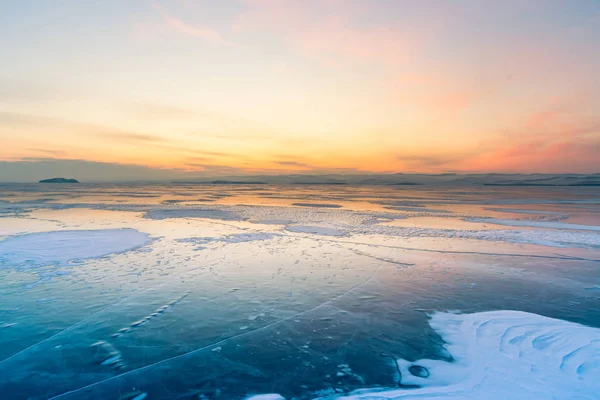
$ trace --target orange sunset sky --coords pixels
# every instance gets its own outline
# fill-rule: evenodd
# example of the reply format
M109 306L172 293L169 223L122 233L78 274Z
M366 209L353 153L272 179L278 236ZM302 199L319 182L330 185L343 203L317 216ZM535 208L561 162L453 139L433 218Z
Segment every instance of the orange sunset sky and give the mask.
M121 164L204 174L422 172L600 172L600 2L593 0L424 1L378 0L112 0L92 2L73 0L21 0L2 3L0 15L0 169L16 165L82 160L113 164L116 175Z

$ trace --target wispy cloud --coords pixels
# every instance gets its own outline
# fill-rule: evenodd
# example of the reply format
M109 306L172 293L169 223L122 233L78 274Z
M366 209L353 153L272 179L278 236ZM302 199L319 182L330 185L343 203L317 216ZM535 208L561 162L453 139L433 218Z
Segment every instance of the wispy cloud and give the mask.
M195 155L185 158L188 160L202 160L208 157L214 158L215 157L219 158L220 157L225 157L232 156L232 154L230 153L216 151L206 150L202 149L204 150L198 150Z
M135 142L156 143L165 141L163 137L140 133L124 131L113 127L103 126L87 122L75 121L35 114L12 112L0 112L0 129L4 127L21 128L32 128L52 130L59 129L70 134L92 136L121 141L130 142ZM56 150L50 149L44 151L54 151Z
M441 153L436 155L424 154L406 154L397 156L397 159L404 167L414 171L434 171L445 170L456 165L456 163L461 162L472 155L463 154L459 155L454 154L450 155Z
M217 31L208 27L195 25L185 22L172 14L156 0L150 3L154 9L171 29L177 32L202 39L207 42L214 44L228 46L236 46L236 44L226 39Z
M296 167L304 169L311 169L315 167L311 165L306 163L295 161L275 161L275 163L283 166L287 166Z
M206 154L211 150L198 149L191 145L173 140L168 137L138 132L134 132L123 130L109 126L104 126L86 122L69 120L41 115L15 112L0 112L0 132L4 129L14 129L24 132L32 131L39 132L60 132L64 139L59 143L47 141L48 148L43 150L47 154L59 156L65 151L61 148L78 145L88 148L98 143L113 143L122 146L163 150L170 153L183 155ZM70 142L63 142L66 137L71 138ZM223 153L214 152L214 156ZM24 151L30 152L32 148Z
M146 102L137 102L125 108L125 113L128 117L133 118L146 120L151 119L178 123L183 121L190 124L196 124L199 126L209 126L211 129L199 129L193 134L197 137L204 138L234 140L278 140L275 129L267 124L261 123L248 118L228 114L218 111L210 109L198 107L188 107L175 105Z
M97 132L91 133L91 135L119 141L133 142L140 143L156 143L163 142L166 140L163 138L158 136L143 134L124 132L116 131L111 132Z
M28 113L5 111L0 111L0 128L5 127L24 127L45 125L60 126L70 126L70 122L55 118L46 116Z
M66 156L67 152L63 150L40 149L35 148L28 148L27 151L30 151L36 153L45 154L53 156Z
M256 173L272 173L277 172L276 170L254 167L250 166L246 167L242 166L230 166L221 164L203 163L187 163L185 166L188 172L198 174L196 175L213 177L220 176L241 176Z

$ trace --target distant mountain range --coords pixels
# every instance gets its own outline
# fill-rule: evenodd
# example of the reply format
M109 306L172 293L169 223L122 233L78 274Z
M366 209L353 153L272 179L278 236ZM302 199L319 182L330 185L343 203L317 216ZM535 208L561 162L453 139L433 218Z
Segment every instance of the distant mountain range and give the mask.
M442 186L491 186L514 187L600 187L600 173L594 174L503 174L499 173L481 174L459 174L455 173L435 174L408 174L398 173L396 174L298 174L276 175L248 175L188 178L179 180L171 180L170 183L192 185L267 185L271 184L304 185L341 185L394 186L398 187L427 185ZM39 183L75 184L80 183L77 179L61 178L40 179ZM165 179L149 179L147 180L130 180L122 182L165 182Z
M306 185L386 185L403 186L426 185L462 185L485 186L600 186L600 174L494 174L457 174L453 173L437 174L397 174L344 175L338 174L312 175L297 174L283 175L261 175L220 177L218 181L204 178L173 181L171 183L192 184L283 184Z

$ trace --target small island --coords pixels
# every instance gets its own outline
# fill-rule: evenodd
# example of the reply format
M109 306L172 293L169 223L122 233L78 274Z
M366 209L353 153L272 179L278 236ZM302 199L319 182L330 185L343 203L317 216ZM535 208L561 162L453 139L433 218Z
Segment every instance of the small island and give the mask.
M74 184L79 183L79 181L75 179L59 178L50 178L52 179L48 179L40 180L39 183L65 183Z

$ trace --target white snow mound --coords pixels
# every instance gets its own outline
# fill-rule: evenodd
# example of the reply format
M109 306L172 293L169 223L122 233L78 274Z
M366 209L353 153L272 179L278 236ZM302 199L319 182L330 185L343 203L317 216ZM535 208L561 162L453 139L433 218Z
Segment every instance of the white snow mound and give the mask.
M124 252L145 245L151 241L147 234L138 231L134 229L107 229L105 230L85 230L57 231L27 234L19 236L10 237L0 242L0 266L17 267L31 267L51 265L65 265L71 262L101 257L111 254Z
M598 399L600 392L600 329L520 311L495 311L470 314L436 313L431 316L430 326L439 333L446 343L445 348L453 360L449 361L424 359L413 362L401 359L397 360L402 385L417 385L416 389L400 388L387 389L379 388L358 390L347 395L325 397L320 399L355 400L382 400L386 399L415 400L449 399L454 400L532 400L570 399L587 400Z
M407 385L418 385L422 388L412 390L398 389L381 392L359 392L339 399L486 399L490 400L569 399L598 399L600 389L600 329L519 311L495 311L470 314L436 313L432 316L430 324L447 343L446 348L453 358L453 362L426 359L413 362L401 359L397 361L402 376L401 383ZM411 367L419 376L415 376L410 371Z

